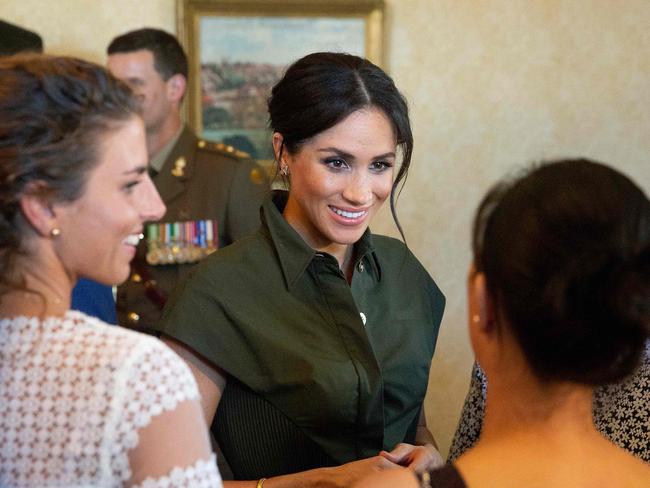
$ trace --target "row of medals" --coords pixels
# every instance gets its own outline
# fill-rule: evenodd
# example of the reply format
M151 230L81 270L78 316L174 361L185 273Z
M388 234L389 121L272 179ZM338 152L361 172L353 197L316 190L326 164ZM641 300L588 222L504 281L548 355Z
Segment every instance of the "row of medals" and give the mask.
M181 222L148 224L146 228L146 237L147 247L146 260L149 265L163 265L193 263L201 260L218 248L217 220L200 220Z

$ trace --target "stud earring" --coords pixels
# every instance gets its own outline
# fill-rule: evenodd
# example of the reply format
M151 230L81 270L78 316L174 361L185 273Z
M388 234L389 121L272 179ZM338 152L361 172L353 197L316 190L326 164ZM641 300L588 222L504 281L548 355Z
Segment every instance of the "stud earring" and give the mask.
M480 320L480 315L476 314L475 313L472 317L472 322L475 323L479 323L481 319Z
M50 233L51 237L56 237L60 235L61 233L60 229L55 227L51 229Z
M289 174L289 169L288 165L284 164L280 166L280 173L284 176L288 176Z

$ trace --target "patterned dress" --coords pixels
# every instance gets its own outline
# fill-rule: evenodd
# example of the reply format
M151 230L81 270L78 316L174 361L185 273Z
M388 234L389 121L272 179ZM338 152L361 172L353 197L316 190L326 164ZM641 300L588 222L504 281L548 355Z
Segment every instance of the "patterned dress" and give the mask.
M614 443L646 462L650 462L650 339L646 344L641 364L637 371L624 382L600 387L595 390L593 405L594 422L599 431ZM472 373L472 379L459 422L449 453L448 462L453 461L476 442L480 434L484 412L487 389L487 380L481 368L475 363Z
M198 389L193 376L183 361L157 339L106 324L80 312L70 311L63 317L51 317L44 319L21 317L0 320L0 464L0 487L118 487L139 479L135 485L148 488L167 487L221 487L221 481L214 458L197 459L194 454L174 453L174 442L169 442L180 429L173 421L191 405L200 414ZM165 459L155 458L151 453L160 453L160 443L165 443ZM155 429L143 430L163 415L167 422L158 422ZM142 461L132 467L132 458ZM181 466L173 464L179 459L184 459Z

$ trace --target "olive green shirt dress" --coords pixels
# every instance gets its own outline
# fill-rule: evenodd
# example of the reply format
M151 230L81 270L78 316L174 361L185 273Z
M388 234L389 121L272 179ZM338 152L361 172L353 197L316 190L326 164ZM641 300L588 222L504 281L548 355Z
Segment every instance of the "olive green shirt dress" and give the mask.
M236 479L251 479L325 465L341 464L375 455L382 449L391 449L399 442L413 442L427 385L430 365L445 304L444 296L424 268L400 240L372 235L368 229L354 247L354 274L349 285L333 256L313 250L281 216L288 194L277 191L261 207L262 226L258 232L216 252L200 263L166 306L159 330L183 343L227 373L228 383L212 428L225 415L233 419L240 428L230 430L229 437L250 436L251 440L232 452L221 446L231 465L235 457L255 458L254 466L238 463L233 468ZM309 449L302 444L281 438L289 428L265 429L274 420L242 405L226 408L224 400L232 384L245 389L266 404L324 454L318 461L292 463ZM231 444L217 435L219 443Z

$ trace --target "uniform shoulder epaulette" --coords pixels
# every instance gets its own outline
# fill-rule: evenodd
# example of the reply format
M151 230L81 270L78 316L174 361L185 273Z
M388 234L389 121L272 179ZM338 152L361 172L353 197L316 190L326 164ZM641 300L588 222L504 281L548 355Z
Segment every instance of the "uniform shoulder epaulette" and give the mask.
M237 149L233 146L229 145L219 142L209 142L202 139L198 139L197 146L201 149L206 150L218 153L239 159L248 159L252 156L248 153Z

